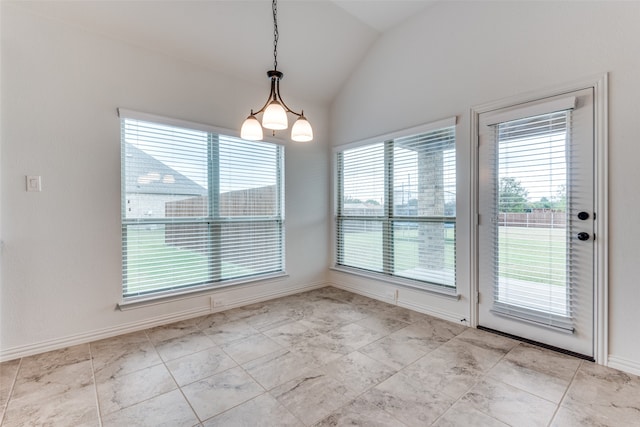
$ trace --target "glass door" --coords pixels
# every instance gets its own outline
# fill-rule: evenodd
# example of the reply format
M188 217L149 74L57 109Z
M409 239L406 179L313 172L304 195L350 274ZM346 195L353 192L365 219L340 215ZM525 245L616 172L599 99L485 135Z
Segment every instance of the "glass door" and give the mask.
M479 255L479 325L575 352L589 357L593 357L593 258L594 254L593 139L593 99L592 88L557 97L479 114L479 220L478 233Z

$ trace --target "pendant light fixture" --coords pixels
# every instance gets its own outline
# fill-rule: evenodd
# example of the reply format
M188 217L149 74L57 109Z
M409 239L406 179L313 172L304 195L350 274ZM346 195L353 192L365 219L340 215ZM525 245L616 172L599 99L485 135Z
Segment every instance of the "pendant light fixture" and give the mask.
M313 140L313 132L310 124L304 115L304 111L298 113L290 109L284 102L281 97L279 88L283 73L277 70L277 46L279 37L277 21L277 0L272 0L272 8L274 28L274 69L267 71L267 75L270 80L270 93L266 102L263 107L256 111L252 109L250 114L243 124L241 130L241 138L251 140L263 140L263 128L272 130L274 135L276 130L288 129L288 123L287 112L298 117L292 126L291 135L291 140L299 142L305 142ZM262 113L262 124L257 120L256 115Z

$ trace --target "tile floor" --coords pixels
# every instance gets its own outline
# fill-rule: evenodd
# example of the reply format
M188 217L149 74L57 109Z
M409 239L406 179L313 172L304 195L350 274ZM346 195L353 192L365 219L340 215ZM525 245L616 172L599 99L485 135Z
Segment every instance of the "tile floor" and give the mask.
M640 426L640 378L498 336L434 318L330 287L104 340L0 364L0 418L3 426L341 426Z

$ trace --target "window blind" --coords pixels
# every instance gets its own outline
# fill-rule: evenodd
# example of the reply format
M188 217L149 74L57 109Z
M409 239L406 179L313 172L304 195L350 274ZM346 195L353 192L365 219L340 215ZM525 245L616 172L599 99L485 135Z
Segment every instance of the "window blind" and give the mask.
M339 154L340 181L340 201L338 207L338 225L339 229L337 255L339 264L377 272L383 272L383 237L386 212L385 183L385 143L379 143L354 149Z
M221 286L236 280L284 271L283 238L283 148L274 144L248 141L212 132L123 117L121 121L122 161L122 221L123 297L128 298L149 294L168 293L187 288Z
M355 268L411 280L420 283L426 283L455 288L456 167L455 162L455 127L449 126L444 128L343 150L337 153L338 175L337 237L336 266Z
M493 189L495 202L492 206L493 238L493 271L494 279L493 312L570 331L573 329L572 316L572 306L575 302L572 290L572 263L570 247L572 240L568 237L567 229L569 221L566 196L570 182L567 175L569 157L568 146L571 118L570 110L566 110L503 122L491 126L494 158Z

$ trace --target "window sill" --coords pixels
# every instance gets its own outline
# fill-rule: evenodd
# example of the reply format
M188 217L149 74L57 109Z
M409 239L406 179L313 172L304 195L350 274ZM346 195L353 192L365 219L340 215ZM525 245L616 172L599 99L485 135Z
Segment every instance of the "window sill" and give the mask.
M460 300L460 296L457 292L457 288L450 288L439 285L432 284L394 276L371 272L363 271L352 268L340 266L334 266L329 268L331 270L354 275L395 285L407 287L421 291L427 292L437 296L449 299Z
M260 284L261 282L278 281L290 276L285 272L282 272L269 275L245 279L232 280L221 284L197 286L179 291L173 292L169 291L165 292L161 292L152 295L136 296L125 298L121 302L116 304L116 309L122 311L126 311L134 309L156 305L164 304L177 301L194 298L217 291L240 285Z

